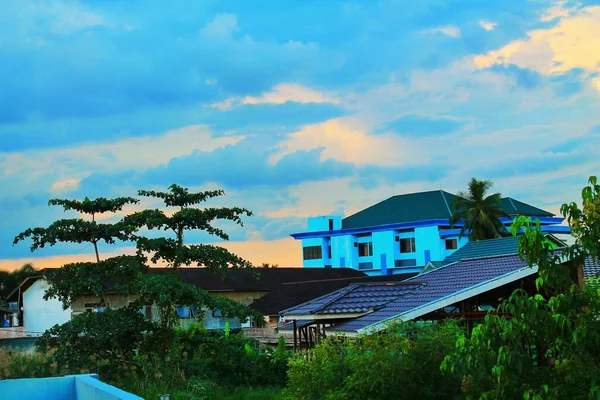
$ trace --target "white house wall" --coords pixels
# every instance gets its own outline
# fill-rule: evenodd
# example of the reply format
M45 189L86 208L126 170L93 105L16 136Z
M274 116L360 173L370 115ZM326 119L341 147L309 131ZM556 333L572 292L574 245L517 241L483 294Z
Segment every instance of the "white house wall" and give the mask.
M44 300L44 295L49 286L48 282L44 279L39 279L29 287L23 294L23 308L24 330L30 333L42 333L57 324L63 324L71 319L71 309L63 310L62 303L56 299Z

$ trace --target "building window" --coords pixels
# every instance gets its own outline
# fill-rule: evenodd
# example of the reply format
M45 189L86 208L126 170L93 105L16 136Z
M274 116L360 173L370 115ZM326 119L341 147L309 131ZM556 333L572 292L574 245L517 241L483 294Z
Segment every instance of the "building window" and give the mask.
M415 244L415 238L402 238L399 240L400 246L400 253L413 253L416 251Z
M329 245L328 248L328 258L331 258L332 256L331 245Z
M219 318L223 317L222 312L220 310L216 309L215 309L213 310L212 311L212 316L215 318Z
M453 250L457 249L457 239L448 239L446 240L445 241L446 249L449 250Z
M85 303L84 306L86 312L90 312L92 313L105 311L106 310L106 306L102 303Z
M333 230L334 226L333 221L333 219L329 219L329 229L330 231Z
M321 246L308 246L303 248L303 259L306 260L321 259L322 257L322 250Z
M358 243L358 256L361 257L371 256L373 255L372 242L364 242L362 243Z

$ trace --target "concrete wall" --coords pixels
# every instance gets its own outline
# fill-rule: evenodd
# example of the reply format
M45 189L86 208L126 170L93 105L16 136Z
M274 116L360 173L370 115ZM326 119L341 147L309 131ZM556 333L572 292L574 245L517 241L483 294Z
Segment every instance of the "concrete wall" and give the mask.
M142 398L102 382L98 380L98 376L94 374L92 375L79 375L49 378L22 379L4 380L0 381L0 398L5 399L25 399L48 400L143 400Z
M400 231L396 230L376 231L368 235L337 235L303 239L302 246L322 246L322 259L303 260L303 267L322 267L330 265L334 268L346 267L360 270L369 275L393 274L411 272L417 272L430 261L441 261L456 250L446 250L445 239L457 239L458 249L469 241L466 237L459 239L457 235L441 239L437 224ZM400 253L400 243L396 238L402 239L415 238L415 252ZM373 256L359 256L358 248L354 243L367 243L372 242ZM310 218L312 226L320 228L320 220L316 218ZM331 259L327 258L329 245L331 245Z
M44 279L39 279L23 293L23 321L25 331L30 332L42 333L56 324L62 324L70 320L71 316L71 309L63 310L62 304L59 300L55 299L44 300L43 297L49 286L48 282Z

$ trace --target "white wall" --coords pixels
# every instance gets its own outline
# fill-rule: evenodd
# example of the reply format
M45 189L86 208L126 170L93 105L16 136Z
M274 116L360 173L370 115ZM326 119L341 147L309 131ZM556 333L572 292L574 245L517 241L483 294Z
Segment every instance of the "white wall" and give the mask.
M45 292L49 287L47 280L43 279L38 279L35 283L28 288L23 294L23 306L24 330L30 333L38 332L42 333L56 324L63 324L71 319L71 309L63 310L61 302L53 298L47 301L43 299Z

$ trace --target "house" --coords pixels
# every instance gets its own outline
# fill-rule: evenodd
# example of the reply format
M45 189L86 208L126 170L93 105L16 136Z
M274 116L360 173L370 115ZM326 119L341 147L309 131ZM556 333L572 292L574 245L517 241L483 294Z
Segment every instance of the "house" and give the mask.
M522 288L531 293L535 292L536 266L530 268L517 254L516 242L505 238L470 243L465 246L464 258L456 259L406 280L398 282L357 283L280 312L284 318L293 322L277 328L280 334L293 334L295 348L310 347L322 337L340 334L351 337L363 334L372 334L385 330L389 323L402 321L417 320L431 321L452 317L459 317L471 324L481 321L488 312L495 312L500 298L507 298L516 288ZM588 258L583 267L584 278L596 276L600 270L600 263Z
M276 289L269 292L267 294L251 303L250 307L264 315L267 322L268 327L275 328L283 322L280 317L280 310L290 308L316 298L357 283L368 283L404 280L416 275L415 273L393 275L371 276L366 275L355 277L321 280L317 281L311 280L296 282L284 283Z
M213 272L203 268L181 268L178 273L183 281L208 291L217 296L223 296L241 303L247 305L284 284L293 282L330 280L365 277L362 272L348 269L344 270L315 269L308 271L302 268L276 268L245 270L227 270L222 274ZM39 336L53 325L68 322L72 317L84 312L101 312L105 307L100 298L94 295L85 295L77 298L69 308L63 309L62 303L54 298L44 300L44 295L50 284L48 274L49 269L44 269L37 275L26 279L8 296L7 301L16 305L19 315L21 336ZM177 309L182 325L201 316L206 329L223 329L228 322L232 329L243 327L239 320L226 318L217 311L205 310L197 310L193 307L181 306ZM136 295L118 292L114 292L109 289L106 296L110 306L114 308L123 307L136 300ZM149 318L159 320L158 309L152 304L140 310ZM172 273L172 269L160 268L151 268L148 273L158 275Z
M362 271L369 275L389 275L401 273L417 273L430 262L435 262L443 260L468 242L467 236L459 237L461 222L455 227L451 227L449 221L456 196L443 190L431 191L394 196L343 219L339 216L322 216L309 218L307 231L290 235L294 238L302 241L303 266L307 268L350 268ZM501 199L500 206L511 218L503 218L502 222L509 226L515 216L522 215L539 219L545 232L561 235L570 233L568 226L561 226L563 218L555 216L551 213L509 197Z

